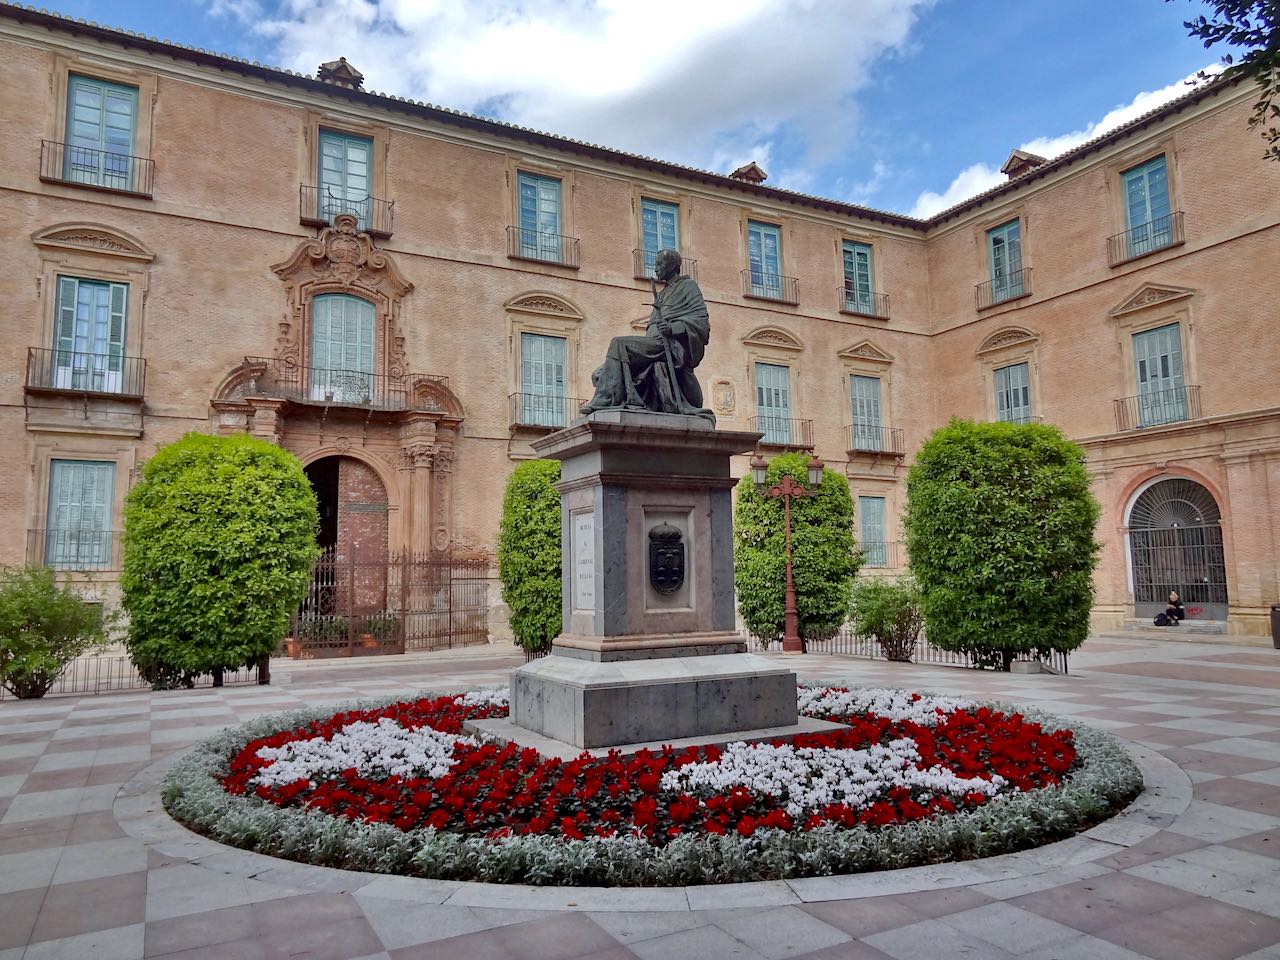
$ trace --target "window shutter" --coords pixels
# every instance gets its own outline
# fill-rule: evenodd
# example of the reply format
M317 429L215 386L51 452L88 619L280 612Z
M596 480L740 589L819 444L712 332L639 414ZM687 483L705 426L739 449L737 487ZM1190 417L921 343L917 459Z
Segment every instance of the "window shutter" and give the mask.
M534 425L561 426L566 422L565 384L566 342L565 338L521 333L521 422Z
M1174 323L1159 328L1134 334L1132 339L1135 364L1135 376L1138 393L1139 420L1141 427L1181 421L1187 418L1187 404L1181 344L1180 324Z
M853 450L881 450L881 378L857 375L850 375L850 389L852 405L853 441Z
M792 440L789 380L790 367L774 364L756 363L757 410L760 421L760 428L764 435L763 442L775 444L788 445Z
M110 524L113 495L115 464L106 462L51 460L50 465L50 483L45 550L45 563L58 569L82 569L106 566L110 562L111 544Z
M885 541L885 497L858 496L858 523L859 543L866 565L872 567L883 567L887 565L887 545Z
M873 290L872 279L872 251L869 245L845 240L843 247L845 294L846 302L864 310L870 310Z
M774 225L748 221L748 252L749 268L753 292L758 295L776 297L781 294L780 267L780 228Z
M996 419L1000 421L1015 422L1024 422L1030 419L1032 412L1029 391L1029 363L1020 363L994 370L996 409Z
M64 175L69 180L126 189L131 186L131 169L137 102L137 89L73 74L69 76Z

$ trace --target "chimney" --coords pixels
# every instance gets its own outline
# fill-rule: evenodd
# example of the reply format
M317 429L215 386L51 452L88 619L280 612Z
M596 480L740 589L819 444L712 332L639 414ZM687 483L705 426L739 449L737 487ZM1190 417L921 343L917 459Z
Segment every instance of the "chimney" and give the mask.
M341 57L337 60L323 63L317 69L317 78L324 82L356 89L361 88L363 81L363 75L346 61L345 57Z
M728 175L730 178L743 182L754 184L759 184L767 179L767 174L759 165L752 161L745 165L738 168Z
M1009 179L1013 179L1046 163L1047 159L1043 157L1020 150L1014 149L1000 171L1005 173Z

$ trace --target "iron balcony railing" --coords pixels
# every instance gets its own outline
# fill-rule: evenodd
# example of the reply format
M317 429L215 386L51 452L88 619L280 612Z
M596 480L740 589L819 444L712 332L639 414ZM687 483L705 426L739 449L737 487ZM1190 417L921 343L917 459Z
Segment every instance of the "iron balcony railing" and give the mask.
M854 284L846 282L838 292L841 313L884 319L889 318L889 299L888 294L859 291Z
M849 454L860 453L870 453L900 457L905 455L902 429L869 424L857 423L845 426L846 442L846 450Z
M146 364L143 358L109 354L87 353L58 349L28 348L26 383L27 390L89 394L104 394L135 398L143 396Z
M998 276L975 286L977 309L981 310L1010 300L1031 295L1031 268L1026 267Z
M752 269L741 270L743 289L743 295L748 297L771 300L794 305L799 303L798 278L760 272Z
M900 542L894 541L860 541L858 546L862 556L862 568L889 569L896 569L902 566L901 560L903 553Z
M633 252L633 276L638 279L648 279L655 277L655 270L656 252L636 248ZM682 256L680 274L697 280L697 260Z
M997 417L994 422L1006 422L1020 425L1031 423L1040 423L1044 421L1042 415L1026 414L1024 415Z
M526 393L515 393L508 396L509 416L510 427L519 427L555 429L567 426L572 419L580 415L578 410L584 402L582 399Z
M334 193L331 187L300 185L300 223L310 226L322 226L331 225L337 216L344 213L354 215L357 219L357 230L384 238L391 237L393 230L394 202L369 196L353 198Z
M579 268L579 239L513 225L507 227L507 254L511 258L546 262L574 268Z
M763 415L749 418L749 431L763 433L760 445L800 449L811 449L813 445L812 432L812 420Z
M154 172L154 160L59 142L45 140L41 142L40 177L42 181L82 185L147 197L151 197Z
M123 531L76 529L34 529L27 532L27 562L32 565L44 565L56 570L75 571L116 571L122 568Z
M384 411L431 409L433 401L420 393L420 387L429 383L447 385L448 377L424 374L383 375L354 370L306 367L271 358L245 357L245 365L255 372L247 387L247 394L306 403Z
M1107 242L1109 265L1115 266L1167 247L1182 244L1185 240L1182 211L1177 211L1165 216L1137 226L1108 238Z
M1118 432L1139 429L1197 419L1201 417L1200 390L1199 385L1185 385L1165 389L1148 391L1137 396L1115 399L1114 404Z

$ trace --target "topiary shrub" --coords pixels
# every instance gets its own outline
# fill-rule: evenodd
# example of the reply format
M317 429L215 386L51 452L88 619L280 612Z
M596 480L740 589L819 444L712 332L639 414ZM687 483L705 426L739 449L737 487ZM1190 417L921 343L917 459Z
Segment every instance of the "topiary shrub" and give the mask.
M548 650L552 641L562 630L561 522L560 496L553 485L560 480L560 463L552 460L530 460L516 467L506 483L498 544L498 561L503 600L508 606L515 643L530 654Z
M87 602L71 589L58 586L53 571L43 566L22 569L0 568L0 684L20 699L43 697L71 662L108 639L101 605Z
M869 636L876 641L887 660L910 663L923 625L919 587L912 577L902 577L895 580L884 578L858 578L853 584L850 624L852 631L859 636Z
M846 479L830 469L824 471L821 485L809 496L793 499L791 507L793 577L800 635L805 641L826 639L837 633L848 615L853 580L861 563L853 538L853 502ZM780 639L783 632L785 601L785 540L783 500L758 493L749 474L737 484L734 520L735 552L735 582L739 612L748 630L766 645ZM770 461L766 477L769 487L777 484L786 473L807 486L807 453L787 453Z
M317 548L318 513L314 493L297 458L265 440L243 435L219 437L192 433L158 450L144 466L141 479L126 500L122 594L131 625L126 644L142 674L162 687L201 674L241 668L271 654L286 631L289 618L308 588Z
M976 663L1006 668L1015 656L1074 650L1086 639L1094 593L1092 575L1099 547L1093 536L1100 509L1091 492L1082 450L1054 427L1040 424L981 423L955 419L926 441L909 473L904 527L911 569L920 585L927 633L932 645L968 654Z

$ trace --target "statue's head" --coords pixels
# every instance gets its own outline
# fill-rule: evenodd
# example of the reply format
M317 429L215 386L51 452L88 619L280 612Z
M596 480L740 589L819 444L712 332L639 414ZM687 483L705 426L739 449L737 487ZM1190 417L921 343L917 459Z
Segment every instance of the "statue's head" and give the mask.
M662 249L655 256L655 272L656 278L665 282L670 280L679 275L682 262L681 254L677 251L672 249Z

